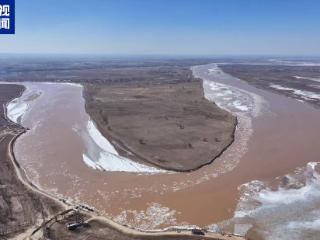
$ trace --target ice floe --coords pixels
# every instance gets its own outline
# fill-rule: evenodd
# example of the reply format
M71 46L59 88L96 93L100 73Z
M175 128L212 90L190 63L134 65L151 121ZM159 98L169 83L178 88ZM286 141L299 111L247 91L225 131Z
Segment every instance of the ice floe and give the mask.
M93 122L94 121L89 120L88 122L87 129L89 133L93 140L97 145L99 147L105 151L111 154L118 155L117 151L115 149L107 139L102 135Z
M148 207L145 211L129 210L124 210L118 215L113 218L113 220L119 223L128 225L137 229L146 230L150 230L154 231L158 229L162 224L171 225L176 225L177 223L176 216L177 212L169 208L158 203L150 203Z
M212 178L216 178L218 176L234 169L247 151L248 147L248 142L253 132L252 123L252 119L261 115L267 106L267 102L260 96L247 89L247 84L225 73L219 68L217 64L210 64L205 66L196 66L191 68L195 77L203 79L204 97L208 100L213 102L221 108L237 116L238 123L236 128L234 142L219 158L219 164L216 165L214 170L208 168L208 171L204 171L202 177L191 183L187 181L183 183L176 183L174 187L174 191L186 188L187 185L198 184ZM243 88L242 85L246 85Z
M6 106L6 113L8 118L12 121L19 124L22 124L22 121L23 117L28 111L30 107L30 104L42 94L42 92L32 87L32 84L24 83L20 83L18 84L24 85L25 89L21 96L10 101Z
M320 77L309 77L297 76L293 76L294 78L299 79L304 79L316 82L320 82Z
M76 127L84 130L81 132L86 132L85 143L88 151L82 154L84 163L90 167L98 170L109 171L136 172L134 173L158 173L169 172L154 167L141 164L124 157L120 156L112 144L103 136L90 119L90 117L86 115L88 120L87 125ZM21 96L8 103L6 107L7 111L7 115L9 119L17 123L22 124L22 118L32 106L36 99L46 91L48 91L41 87L47 85L62 86L82 87L82 84L68 83L45 82L37 83L24 82L19 84L25 85L26 89ZM40 121L35 127L41 123Z
M295 60L297 61L289 60L273 59L268 59L269 62L281 65L290 66L320 66L320 62L309 61Z
M224 79L228 79L233 78L240 81L240 79L235 78L225 73L219 68L217 64L213 64L208 70L208 75L216 77L214 78L219 79L219 82L214 81L205 79L203 80L204 94L206 98L210 101L214 101L218 106L230 112L235 114L243 112L248 113L252 117L256 117L260 115L262 106L264 102L263 98L254 93L248 91L240 88L223 83Z
M241 195L233 218L211 227L223 229L233 227L234 231L240 231L239 227L245 227L245 231L241 231L244 235L251 227L265 239L278 240L320 239L320 223L319 219L320 209L320 164L316 162L312 162L303 168L298 168L294 173L283 176L280 180L276 189L270 187L268 183L255 180L248 183L244 184L239 187ZM313 236L309 239L307 236Z
M269 86L272 88L283 91L288 91L292 93L298 97L299 97L305 100L320 100L320 94L308 91L306 91L298 89L286 87L276 84L270 84Z
M27 111L28 107L27 103L26 103L22 101L21 102L19 98L15 98L15 99L8 103L7 106L7 117L12 121L16 123L21 123L21 119L25 112Z
M145 165L131 160L125 157L119 155L118 153L111 143L102 135L93 122L94 121L89 120L87 126L88 137L85 137L86 141L87 148L87 152L83 154L83 160L88 166L97 170L110 171L128 172L139 173L163 173L167 171L150 166Z
M204 81L205 96L208 100L213 101L220 107L233 113L241 111L242 112L247 112L254 107L251 105L253 104L248 97L248 96L241 94L241 92L237 89L235 89L230 86L223 84L215 82L209 81ZM209 87L210 91L207 91Z

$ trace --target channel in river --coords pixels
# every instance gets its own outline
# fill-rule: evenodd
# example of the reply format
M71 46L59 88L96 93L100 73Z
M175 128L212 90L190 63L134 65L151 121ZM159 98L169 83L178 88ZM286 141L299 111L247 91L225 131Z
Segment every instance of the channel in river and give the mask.
M108 217L120 223L143 229L155 229L178 225L207 227L214 231L227 231L243 234L247 232L267 238L275 231L290 226L290 218L303 229L304 221L313 222L312 218L319 205L319 196L311 196L315 201L310 209L305 210L310 218L306 219L299 218L299 212L294 212L296 201L291 202L293 206L285 213L279 211L280 215L289 217L288 222L276 222L281 197L287 198L285 189L291 192L291 181L302 178L307 174L313 174L313 178L304 178L305 186L311 186L320 195L319 182L311 180L317 177L317 164L312 162L318 161L320 156L319 139L319 131L320 111L302 102L254 88L240 80L223 73L215 64L193 67L194 75L203 79L205 97L236 115L239 121L234 142L222 155L211 164L191 173L175 173L160 170L151 166L139 164L118 155L111 143L100 134L86 112L81 85L60 83L23 83L27 89L20 98L13 100L7 107L9 117L30 130L17 139L14 148L17 159L26 172L29 179L42 189L62 198L78 203L84 203L92 206ZM293 173L285 185L282 176ZM294 185L297 192L304 187L298 188ZM265 200L264 196L271 196ZM272 208L272 213L267 211Z

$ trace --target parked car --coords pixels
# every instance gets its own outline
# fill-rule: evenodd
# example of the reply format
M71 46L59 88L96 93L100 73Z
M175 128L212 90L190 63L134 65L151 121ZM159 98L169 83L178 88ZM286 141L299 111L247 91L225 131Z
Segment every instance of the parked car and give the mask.
M197 235L205 235L205 232L203 230L194 228L194 229L191 230L192 234Z

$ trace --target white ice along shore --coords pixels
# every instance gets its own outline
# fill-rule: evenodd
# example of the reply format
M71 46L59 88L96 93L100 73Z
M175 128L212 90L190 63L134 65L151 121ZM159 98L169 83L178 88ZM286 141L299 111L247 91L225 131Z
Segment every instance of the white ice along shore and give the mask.
M22 116L24 115L28 108L28 107L27 103L23 102L20 98L16 98L9 102L6 107L7 109L7 117L12 121L19 124L21 121Z
M320 84L320 77L309 77L297 76L293 76L294 78L299 79L303 79L312 81L317 82L319 82Z
M43 92L39 87L39 85L50 85L48 84L55 85L59 84L70 85L76 87L82 87L82 84L64 82L59 83L55 82L0 82L2 84L17 84L22 85L26 88L25 89L21 96L16 98L9 102L6 106L7 113L7 117L12 121L19 124L22 124L22 120L24 115L28 112L29 109L31 109L31 105L33 104L35 99L38 99L43 93Z
M89 148L85 154L83 154L83 161L90 167L94 169L108 171L132 172L135 173L163 173L168 171L159 169L149 166L137 163L127 158L120 156L116 150L113 146L100 132L96 127L92 120L88 120L87 130L89 135L89 139L87 138Z
M247 88L247 85L240 80L225 73L219 67L216 63L203 66L195 66L191 68L195 77L203 79L204 97L209 101L213 102L218 106L236 116L237 116L238 122L235 133L235 138L234 142L223 154L220 158L223 164L217 170L220 174L228 172L234 169L237 165L242 157L248 151L248 142L253 132L252 123L252 119L262 115L264 109L267 109L267 102L259 95ZM215 173L209 173L205 176L217 177L216 171Z
M291 92L298 97L299 97L305 100L320 100L320 94L314 93L315 92L305 91L298 89L286 87L280 85L274 84L270 84L270 87L281 91L286 91Z
M232 219L210 226L212 229L229 229L233 227L236 234L245 235L248 230L252 228L266 240L290 240L313 239L320 239L320 221L319 217L320 213L320 164L317 162L311 162L305 167L296 169L294 173L286 175L282 177L276 190L273 190L268 183L255 180L248 183L244 184L239 187L241 194L234 216Z
M320 66L320 62L304 61L296 61L298 60L294 61L277 59L268 59L269 62L272 63L285 66Z
M237 87L228 85L223 83L204 79L203 81L204 93L205 97L210 101L214 101L218 106L230 112L235 114L244 113L252 117L256 117L260 115L262 106L264 102L263 98L254 93L241 89ZM231 76L225 73L219 68L217 64L215 64L210 68L208 70L208 74L211 76L215 76L216 79L224 80L230 78Z
M22 124L22 120L23 118L30 108L30 106L35 99L39 97L42 93L41 91L34 88L30 84L26 83L17 83L13 82L16 84L24 85L25 89L21 96L16 98L11 101L6 105L7 117L12 121L18 124Z
M133 172L138 173L160 173L169 172L151 166L143 165L121 156L118 153L112 145L99 131L86 113L83 105L83 114L78 118L84 117L87 124L84 124L80 121L74 124L79 126L82 132L85 136L84 140L87 150L87 152L83 154L83 160L88 166L98 170L111 171ZM25 82L18 82L15 84L20 84L25 86L25 90L20 97L14 99L6 105L7 117L14 122L23 125L23 119L36 102L40 100L39 96L47 97L49 95L54 97L55 92L47 93L47 89L45 86L51 85L56 86L56 85L60 86L83 87L81 84L69 83L57 83L43 82L39 83Z
M248 142L253 132L252 125L252 119L261 115L263 107L267 104L264 99L260 96L243 87L240 88L242 81L231 76L223 72L223 70L219 68L218 64L212 64L205 66L196 66L191 68L195 77L201 78L203 81L204 97L208 100L213 102L221 108L237 116L238 122L235 134L235 141L222 156L224 169L219 169L220 173L228 172L235 168L239 162L242 156L246 153ZM237 82L237 85L230 85L234 82ZM230 79L236 80L238 81L230 81Z

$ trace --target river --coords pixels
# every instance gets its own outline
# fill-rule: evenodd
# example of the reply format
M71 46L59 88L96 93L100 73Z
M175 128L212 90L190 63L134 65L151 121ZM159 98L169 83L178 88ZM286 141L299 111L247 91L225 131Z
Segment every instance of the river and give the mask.
M237 116L239 121L234 142L222 155L211 164L191 173L175 173L160 170L150 166L135 163L118 155L110 142L101 135L85 111L85 102L82 96L82 86L76 84L54 83L23 83L27 89L20 98L14 100L7 106L9 118L30 129L16 140L14 151L17 159L26 172L29 179L42 189L52 194L76 203L84 203L92 206L108 217L120 223L143 229L157 229L172 226L188 226L195 225L208 228L214 231L225 231L243 234L247 233L267 239L295 239L311 232L318 234L316 218L320 200L320 192L317 163L320 155L319 140L319 131L320 111L306 103L258 89L221 71L216 64L193 67L194 75L203 79L205 97ZM304 193L311 193L304 198L293 198ZM304 206L303 217L297 206ZM282 231L288 234L279 236ZM285 202L288 198L293 201Z

